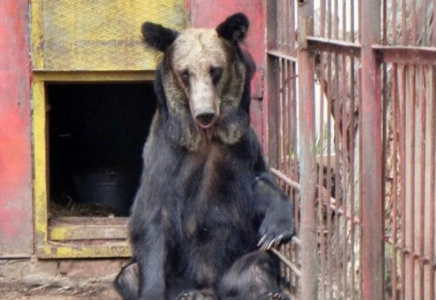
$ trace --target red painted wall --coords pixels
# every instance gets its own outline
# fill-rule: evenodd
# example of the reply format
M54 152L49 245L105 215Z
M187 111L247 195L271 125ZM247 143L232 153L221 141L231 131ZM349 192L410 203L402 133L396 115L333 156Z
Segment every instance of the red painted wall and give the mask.
M187 0L188 11L190 9L190 16L192 27L198 27L213 28L226 19L230 15L237 12L242 12L246 14L250 21L250 27L246 42L247 47L257 65L257 71L252 83L252 89L251 122L260 139L262 136L262 119L261 102L263 95L264 54L265 50L264 36L263 9L262 0L206 0Z
M31 122L29 45L28 10L29 4L28 0L2 0L0 7L0 257L25 257L31 255L33 246L32 197L31 179L32 175L31 152Z

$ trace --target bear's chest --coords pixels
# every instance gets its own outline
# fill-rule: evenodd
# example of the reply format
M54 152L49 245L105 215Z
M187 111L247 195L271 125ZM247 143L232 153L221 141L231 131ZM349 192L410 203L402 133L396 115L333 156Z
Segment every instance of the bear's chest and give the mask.
M178 185L182 190L184 194L185 204L189 206L195 205L208 209L212 212L226 208L231 209L235 209L249 201L252 187L255 181L254 173L250 169L248 161L235 156L231 151L217 147L213 147L202 153L198 153L192 154L186 157L180 169L180 176L177 176L178 181Z
M224 239L231 235L237 236L240 228L248 229L253 215L252 190L255 178L249 168L248 163L221 149L212 149L204 157L192 156L186 160L186 168L181 170L183 174L180 178L184 181L179 183L184 195L181 209L182 215L182 225L184 229L185 237L194 239L198 242L207 242L208 238L220 236Z

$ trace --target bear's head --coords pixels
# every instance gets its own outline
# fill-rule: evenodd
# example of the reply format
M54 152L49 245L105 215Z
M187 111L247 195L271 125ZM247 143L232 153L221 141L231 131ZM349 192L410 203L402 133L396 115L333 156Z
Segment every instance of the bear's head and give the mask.
M158 116L161 124L166 123L169 133L174 141L191 150L196 150L213 140L218 140L225 144L233 144L239 141L249 128L250 81L255 69L254 63L248 53L240 48L240 43L245 39L249 24L247 17L240 12L229 17L214 29L187 29L179 32L153 23L147 22L143 24L142 29L145 43L149 46L164 53L163 59L157 71L155 83L155 88L158 99Z

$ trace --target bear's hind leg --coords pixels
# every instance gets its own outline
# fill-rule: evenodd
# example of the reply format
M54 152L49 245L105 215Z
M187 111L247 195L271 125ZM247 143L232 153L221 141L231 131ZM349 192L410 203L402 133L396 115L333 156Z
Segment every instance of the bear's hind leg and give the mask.
M258 250L246 255L237 260L225 274L222 279L219 286L219 291L220 299L225 300L247 300L251 299L262 300L289 300L288 296L280 291L279 284L279 271L280 263L278 258L269 252Z
M177 300L216 300L218 299L215 294L212 290L189 290L181 293L176 299Z
M119 274L117 276L114 283L115 288L120 295L122 296L123 300L134 300L138 299L139 289L139 272L138 263L133 262L123 267Z

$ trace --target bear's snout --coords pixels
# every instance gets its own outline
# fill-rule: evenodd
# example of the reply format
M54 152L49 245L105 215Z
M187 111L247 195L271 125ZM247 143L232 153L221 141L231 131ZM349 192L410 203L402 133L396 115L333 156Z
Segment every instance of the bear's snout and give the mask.
M219 116L219 105L220 101L215 90L209 85L203 82L196 82L192 84L192 92L190 95L190 99L189 103L192 117L196 124L201 128L206 129L212 126L215 122Z
M215 121L215 114L213 110L205 110L195 115L195 120L199 126L205 129L210 128L208 127L212 126Z

